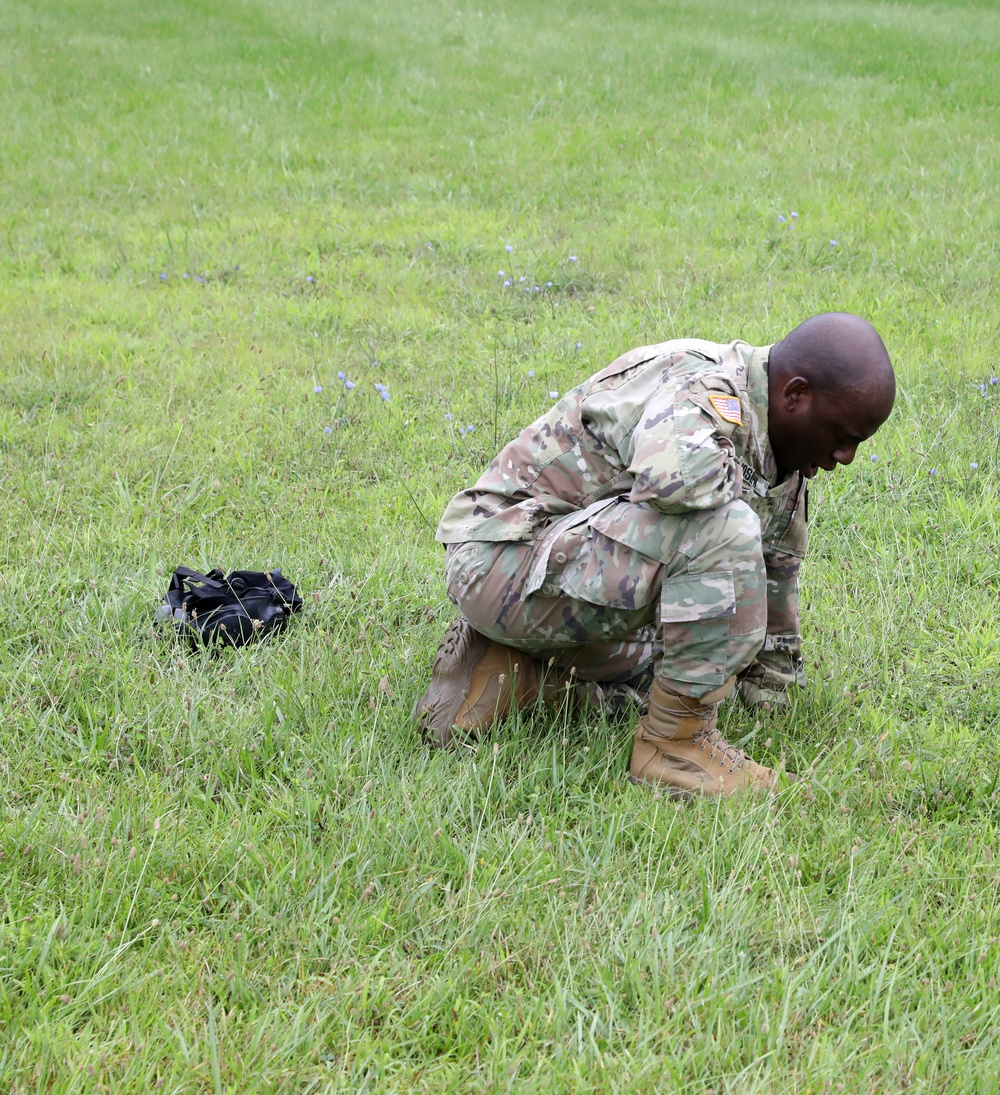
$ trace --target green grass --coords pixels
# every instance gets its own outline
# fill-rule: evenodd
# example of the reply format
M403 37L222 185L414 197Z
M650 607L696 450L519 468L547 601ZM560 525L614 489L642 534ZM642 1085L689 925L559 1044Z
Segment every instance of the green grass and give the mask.
M9 1092L773 1092L993 1091L1000 1062L1000 813L997 757L1000 415L998 340L1000 13L966 3L589 2L453 7L432 0L386 3L0 0L0 706L0 1089ZM450 611L432 530L445 501L560 392L633 345L683 335L769 343L811 312L859 310L878 326L898 367L897 411L851 469L818 480L802 600L810 685L788 713L762 720L724 711L727 735L813 778L776 802L672 804L625 782L632 717L518 717L470 756L428 756L408 721ZM177 565L283 568L306 595L306 610L280 641L210 659L151 633L151 615Z

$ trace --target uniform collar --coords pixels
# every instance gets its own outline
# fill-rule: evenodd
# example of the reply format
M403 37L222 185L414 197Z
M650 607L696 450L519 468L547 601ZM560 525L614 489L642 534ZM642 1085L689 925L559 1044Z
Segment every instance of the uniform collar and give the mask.
M801 473L793 472L782 479L770 441L768 427L769 393L769 379L766 367L772 346L752 348L747 361L747 392L752 409L751 426L746 459L773 488L783 488L799 479Z
M768 434L769 380L766 368L771 346L751 348L747 363L747 393L751 407L750 426L746 455L748 461L768 483L775 484L779 476L777 464L770 443Z

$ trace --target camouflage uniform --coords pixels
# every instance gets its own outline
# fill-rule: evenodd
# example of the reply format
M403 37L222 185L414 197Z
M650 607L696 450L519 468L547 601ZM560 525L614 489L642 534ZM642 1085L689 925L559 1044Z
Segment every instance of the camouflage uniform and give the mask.
M669 689L697 699L739 673L741 691L748 700L780 698L790 682L804 683L798 622L797 573L806 548L805 479L797 472L781 481L767 435L768 379L765 367L770 347L678 340L632 350L574 389L501 451L474 487L454 496L441 521L436 537L447 546L447 592L476 630L492 639L574 670L582 681L625 681L651 665Z

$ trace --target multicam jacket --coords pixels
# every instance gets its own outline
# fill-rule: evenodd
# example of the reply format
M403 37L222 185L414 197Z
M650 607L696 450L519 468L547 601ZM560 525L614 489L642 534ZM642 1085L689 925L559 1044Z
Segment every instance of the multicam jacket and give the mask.
M805 480L796 472L778 482L778 468L767 437L768 379L765 369L770 347L755 348L739 340L726 345L685 339L634 349L576 387L500 452L476 484L452 498L440 522L436 538L444 544L468 541L529 541L554 518L587 509L589 524L612 539L652 557L659 557L658 515L712 509L742 497L759 517L768 591L768 628L764 648L745 676L763 690L779 691L792 681L804 682L798 621L797 575L807 545ZM622 527L604 507L621 498L648 505L648 519Z

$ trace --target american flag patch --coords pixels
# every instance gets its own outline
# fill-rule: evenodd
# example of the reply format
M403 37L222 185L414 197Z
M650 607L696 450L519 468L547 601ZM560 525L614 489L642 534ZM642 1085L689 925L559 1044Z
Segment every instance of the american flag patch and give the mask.
M709 394L709 400L721 418L725 421L742 426L741 404L736 397L717 394Z

